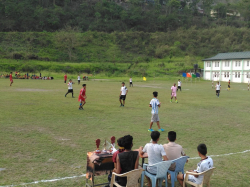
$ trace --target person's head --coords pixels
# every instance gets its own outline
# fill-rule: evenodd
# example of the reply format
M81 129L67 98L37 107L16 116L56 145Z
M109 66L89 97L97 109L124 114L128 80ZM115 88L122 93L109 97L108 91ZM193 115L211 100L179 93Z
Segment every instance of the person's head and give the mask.
M12 72L9 73L12 74Z
M174 142L176 139L176 132L174 131L169 131L168 134L168 139L170 142Z
M70 79L69 82L72 82L72 79Z
M121 138L117 139L117 145L120 147L124 147L123 138L124 137L119 137Z
M205 144L199 144L197 147L197 149L199 153L200 154L204 156L206 156L207 152L207 148Z
M176 85L176 83L174 83L174 88Z
M158 131L152 131L151 134L151 139L156 142L159 140L160 134Z
M133 137L129 135L127 135L123 137L123 145L126 150L131 150L131 149L133 145Z
M217 84L219 85L219 81Z
M180 81L180 79L177 80Z
M158 96L158 92L154 91L153 94L154 97L157 97Z
M122 86L126 85L124 84L126 83L122 82Z
M82 88L86 88L86 84L81 85L84 87Z

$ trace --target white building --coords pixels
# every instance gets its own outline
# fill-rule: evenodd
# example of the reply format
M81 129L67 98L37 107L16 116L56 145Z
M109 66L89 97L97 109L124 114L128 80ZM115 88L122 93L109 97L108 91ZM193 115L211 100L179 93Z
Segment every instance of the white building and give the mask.
M203 76L205 80L222 81L227 81L230 79L231 82L246 83L250 82L250 51L245 51L247 52L238 52L224 53L220 53L213 57L202 60L204 61L204 72Z

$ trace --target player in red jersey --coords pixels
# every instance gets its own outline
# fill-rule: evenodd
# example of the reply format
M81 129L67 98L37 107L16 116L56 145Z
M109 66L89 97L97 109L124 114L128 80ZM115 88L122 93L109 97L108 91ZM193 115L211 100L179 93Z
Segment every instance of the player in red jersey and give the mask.
M83 106L84 106L86 102L85 99L87 98L86 93L86 84L81 85L84 87L80 90L79 98L78 96L78 101L80 102L79 109L79 110L83 110Z
M12 73L11 71L9 76L10 80L10 87L13 83Z
M67 81L67 74L65 72L64 79L64 83L68 82Z

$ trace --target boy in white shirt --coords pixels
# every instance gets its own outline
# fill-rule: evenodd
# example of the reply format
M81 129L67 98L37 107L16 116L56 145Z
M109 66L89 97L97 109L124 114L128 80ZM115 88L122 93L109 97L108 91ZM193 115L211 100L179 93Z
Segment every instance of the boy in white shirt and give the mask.
M130 77L130 78L130 88L132 86L133 88L132 77Z
M78 77L78 86L80 83L80 79L81 79L79 74Z
M153 95L154 97L150 102L149 107L152 107L151 115L152 114L150 125L150 128L147 130L151 132L153 131L152 126L154 122L156 122L158 127L158 131L162 131L163 133L164 129L161 128L159 123L158 108L159 106L160 108L161 104L157 98L158 94L159 93L155 91L154 93L153 91Z
M197 184L201 184L203 180L204 175L195 175L195 174L196 173L200 173L206 171L211 168L213 167L213 161L211 157L206 156L207 152L207 148L205 144L199 144L197 148L199 156L201 157L201 161L197 164L197 169L195 170L189 170L189 172L193 172L194 173L194 175L188 175L188 180ZM183 181L185 177L185 174L178 174L177 177L178 180L181 185L182 187L183 185Z
M215 87L216 91L216 95L219 99L219 97L221 86L219 83L220 82L218 82Z
M72 93L72 98L74 98L73 93L73 89L72 85L74 84L70 78L68 85L68 92L65 94L65 98L66 97L68 93Z
M139 154L142 155L145 153L149 154L148 155L148 164L151 165L155 164L159 162L162 162L162 157L164 161L165 160L168 160L166 156L166 152L164 150L163 146L157 143L158 142L160 137L160 133L158 131L154 131L150 133L152 134L151 135L152 143L147 143L143 149L142 145L139 149ZM152 167L148 166L146 170L150 173L154 175L157 173L156 167ZM147 177L146 177L148 181L148 186L151 186L151 182L149 178Z
M179 78L178 83L178 85L177 92L179 88L181 92L181 84L182 84Z
M126 96L128 92L128 91L127 87L126 87L124 82L122 82L122 86L120 91L119 100L121 104L121 105L119 106L124 107ZM123 99L123 104L122 102Z

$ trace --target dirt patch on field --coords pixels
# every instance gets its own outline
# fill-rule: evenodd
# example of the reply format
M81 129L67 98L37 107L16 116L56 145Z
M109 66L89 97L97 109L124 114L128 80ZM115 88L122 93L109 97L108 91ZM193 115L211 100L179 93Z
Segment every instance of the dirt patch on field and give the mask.
M39 89L35 89L23 88L19 88L21 89L16 89L16 91L18 91L22 92L20 91L25 92L47 92L52 90Z
M163 88L158 86L152 85L135 85L133 86L140 87L153 88Z

